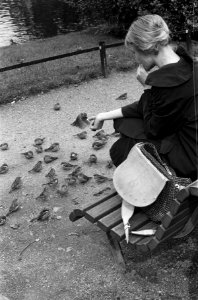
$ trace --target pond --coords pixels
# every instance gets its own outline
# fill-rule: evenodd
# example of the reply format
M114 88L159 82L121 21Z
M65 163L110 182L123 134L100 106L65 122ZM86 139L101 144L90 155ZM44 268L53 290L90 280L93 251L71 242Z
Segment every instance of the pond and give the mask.
M79 17L75 9L64 2L64 0L0 0L0 47L7 46L13 43L21 43L25 42L29 40L38 39L55 36L60 34L64 34L69 32L79 30L80 28L80 22Z

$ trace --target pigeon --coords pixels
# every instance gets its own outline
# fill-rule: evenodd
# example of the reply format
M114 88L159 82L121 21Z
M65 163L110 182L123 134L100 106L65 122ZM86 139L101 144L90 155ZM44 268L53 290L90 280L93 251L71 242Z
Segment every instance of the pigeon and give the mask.
M36 138L34 141L34 146L42 145L45 139L46 138Z
M106 168L111 169L114 165L112 160L108 160L106 166Z
M24 158L31 159L32 159L34 155L33 156L33 151L26 151L28 152L20 153L26 157Z
M77 175L77 177L78 181L82 184L83 184L90 180L92 177L87 176L81 172Z
M82 167L78 166L68 175L74 176L72 177L77 177L81 170L81 168Z
M3 226L5 224L6 220L6 216L0 216L0 226Z
M75 185L76 183L76 177L71 175L70 173L67 178L65 180L68 185Z
M78 158L78 154L74 152L71 152L70 156L70 160L77 160Z
M59 143L53 143L50 147L44 150L46 152L58 152L60 149Z
M12 182L11 188L9 192L10 193L15 190L20 189L22 185L22 181L21 177L16 177L13 183Z
M101 183L103 183L107 181L111 181L112 179L113 178L109 178L105 176L98 174L94 174L93 176L96 182L100 184Z
M7 164L6 163L2 164L2 166L0 168L0 174L4 174L8 172L9 169Z
M7 212L6 217L10 215L10 214L19 210L20 208L20 204L19 204L17 199L14 199L11 204L9 208L8 213Z
M30 222L37 221L35 220L40 221L45 221L49 219L50 215L50 210L47 208L43 208L40 212L38 216L30 220Z
M8 143L3 143L0 145L0 149L3 151L8 150Z
M44 157L44 161L46 164L54 161L54 160L58 159L58 157L54 157L49 155L45 155Z
M89 165L94 164L92 163L96 164L97 162L97 156L95 154L91 154L89 157L88 162Z
M109 136L118 137L120 137L120 133L115 131L113 133L109 134Z
M96 141L92 144L92 148L95 150L98 150L104 147L104 145L108 142L106 141L102 140L104 141L98 140Z
M53 108L54 108L55 111L57 111L61 109L60 103L56 103Z
M36 197L36 200L40 200L45 201L47 200L48 192L47 186L46 188L45 186L44 188L40 195Z
M57 177L56 172L54 168L51 168L49 172L44 176L51 179L52 178L53 178Z
M51 178L49 182L45 184L42 185L47 185L53 188L55 188L58 184L58 179L56 178Z
M121 94L118 98L117 96L116 100L126 100L127 98L127 93L125 93Z
M102 194L106 191L111 190L111 188L109 187L107 187L93 194L93 196L98 196Z
M32 173L37 173L41 171L43 167L42 166L42 161L38 161L32 169L27 172Z
M80 113L77 117L75 121L72 123L70 124L73 126L79 127L79 128L83 129L89 125L90 123L87 118L87 114L85 113Z
M63 184L62 186L61 184L61 187L57 189L57 193L62 196L66 196L68 193L68 185L67 184Z
M77 165L74 165L67 162L61 162L61 167L62 165L63 170L67 170L68 171L75 167L77 167Z
M83 131L79 133L74 135L75 136L79 138L80 139L86 139L87 137L87 131Z
M93 137L98 139L99 140L107 140L108 139L108 135L104 133L106 132L102 129L98 131Z
M36 149L34 150L38 153L42 153L43 151L43 149L41 145L34 145Z

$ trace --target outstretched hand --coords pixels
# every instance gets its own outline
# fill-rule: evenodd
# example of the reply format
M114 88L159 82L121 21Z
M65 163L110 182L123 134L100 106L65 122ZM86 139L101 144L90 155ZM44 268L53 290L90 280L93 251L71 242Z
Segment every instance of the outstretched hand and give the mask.
M103 126L104 120L101 120L98 115L94 116L93 116L87 119L89 120L91 124L90 129L94 131L101 129Z
M139 65L137 69L137 71L136 76L139 82L144 86L145 86L145 82L148 75L148 74L142 65Z

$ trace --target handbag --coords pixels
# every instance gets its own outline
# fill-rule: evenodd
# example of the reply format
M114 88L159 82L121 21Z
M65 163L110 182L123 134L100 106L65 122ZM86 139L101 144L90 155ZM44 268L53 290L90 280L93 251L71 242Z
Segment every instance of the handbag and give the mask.
M163 217L170 209L173 199L175 199L180 189L188 185L193 181L189 178L178 177L175 172L165 161L159 154L155 146L151 143L142 143L140 148L142 152L159 171L166 176L168 180L165 185L161 192L154 203L148 206L142 208L142 209L150 219L156 222L160 222Z

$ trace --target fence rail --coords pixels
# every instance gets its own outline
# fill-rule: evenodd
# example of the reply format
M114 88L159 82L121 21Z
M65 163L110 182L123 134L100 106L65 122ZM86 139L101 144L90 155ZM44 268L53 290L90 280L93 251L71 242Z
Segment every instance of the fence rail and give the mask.
M95 51L99 51L100 53L101 67L102 74L105 78L107 75L107 71L106 73L107 67L106 49L120 46L124 46L124 42L120 42L111 44L107 44L104 42L99 42L99 45L91 48L86 49L78 50L72 52L44 58L31 61L24 62L17 64L1 68L0 69L0 73L29 66L47 62L55 60L73 56L91 52ZM189 52L192 53L192 45L191 34L192 33L187 30L179 32L181 33L185 33L186 35L186 45Z

